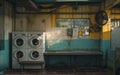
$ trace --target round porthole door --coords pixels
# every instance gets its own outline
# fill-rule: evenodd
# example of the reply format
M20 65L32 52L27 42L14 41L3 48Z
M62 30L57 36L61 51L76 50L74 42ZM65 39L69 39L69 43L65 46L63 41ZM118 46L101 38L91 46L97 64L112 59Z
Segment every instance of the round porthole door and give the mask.
M31 59L36 60L40 58L40 53L37 51L31 51L30 55Z
M37 48L41 46L43 40L42 39L38 37L33 37L35 38L31 38L30 41L30 46L34 48Z
M24 45L25 47L25 39L22 37L18 37L20 38L16 38L14 41L14 45L19 48L23 47Z
M24 56L24 52L22 51L16 51L15 54L15 58L17 59L25 57Z

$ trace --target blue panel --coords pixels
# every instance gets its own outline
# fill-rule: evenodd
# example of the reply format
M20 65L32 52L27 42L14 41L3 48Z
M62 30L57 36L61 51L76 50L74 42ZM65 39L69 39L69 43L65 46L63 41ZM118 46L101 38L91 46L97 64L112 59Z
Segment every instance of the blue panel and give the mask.
M4 50L4 40L0 40L0 50Z
M103 53L103 61L104 59L103 64L105 66L107 66L107 60L108 52L110 49L110 40L101 40L101 44L100 42L101 46L100 49Z
M47 50L66 50L68 47L68 42L65 40L61 41L55 40L53 45L48 48L47 46Z
M101 50L104 51L110 49L110 40L101 40L100 44L101 42Z
M1 50L0 53L0 71L1 71L9 67L9 41L7 40L5 40L5 50Z
M100 46L99 41L100 40L88 39L75 39L74 41L73 39L70 45L70 49L74 50L75 49L79 49L77 50L82 49L89 49L87 50L92 49L99 49L99 44Z
M46 43L47 49L48 50L82 50L80 49L84 50L82 49L87 50L93 49L94 50L99 50L100 48L100 41L99 40L89 39L82 39L78 38L80 39L68 40L57 41L59 40L52 41L55 43L51 46L49 48L47 44Z
M0 71L0 75L3 75L3 71Z
M4 69L5 63L4 65L5 62L4 57L5 57L2 53L0 56L0 70Z

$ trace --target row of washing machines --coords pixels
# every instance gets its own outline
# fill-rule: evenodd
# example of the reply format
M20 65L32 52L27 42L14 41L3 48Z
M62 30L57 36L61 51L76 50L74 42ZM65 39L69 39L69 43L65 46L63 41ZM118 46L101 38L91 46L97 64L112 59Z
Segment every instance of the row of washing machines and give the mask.
M43 54L45 50L45 33L43 32L12 32L12 69L20 69L20 66L19 61L44 61L44 57ZM41 66L39 65L27 65L25 66L24 67L24 68L29 69L41 69Z

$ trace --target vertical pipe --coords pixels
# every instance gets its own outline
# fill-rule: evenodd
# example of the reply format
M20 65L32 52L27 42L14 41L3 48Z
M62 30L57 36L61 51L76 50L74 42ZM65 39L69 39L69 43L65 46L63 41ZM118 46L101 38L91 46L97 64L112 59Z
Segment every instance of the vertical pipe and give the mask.
M16 3L13 7L13 17L14 21L13 26L13 31L16 31Z

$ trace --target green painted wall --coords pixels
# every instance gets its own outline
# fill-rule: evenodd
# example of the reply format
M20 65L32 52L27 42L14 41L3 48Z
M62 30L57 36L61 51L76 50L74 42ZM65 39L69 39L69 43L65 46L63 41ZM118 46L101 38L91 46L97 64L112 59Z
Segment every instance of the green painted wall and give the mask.
M96 40L87 38L88 39L81 38L83 39L79 38L78 39L68 40L54 40L54 41L53 45L49 46L47 46L47 42L49 42L48 40L46 43L46 48L48 51L53 50L57 50L55 51L62 50L79 50L77 51L84 50L100 50L100 40Z
M3 9L5 10L1 11L5 14L3 14L3 18L2 18L3 20L3 24L0 24L1 25L5 26L3 27L4 29L3 33L5 34L3 34L4 38L4 42L3 46L4 44L4 49L0 50L0 71L6 70L5 69L9 68L9 57L10 59L9 50L10 52L9 48L10 50L9 45L9 33L12 32L12 23L13 25L12 21L13 23L12 18L12 8L11 4L10 4L7 2L3 0ZM2 73L3 72L1 72L1 73Z
M5 40L5 49L0 51L0 71L5 69L9 67L9 41L7 40Z

